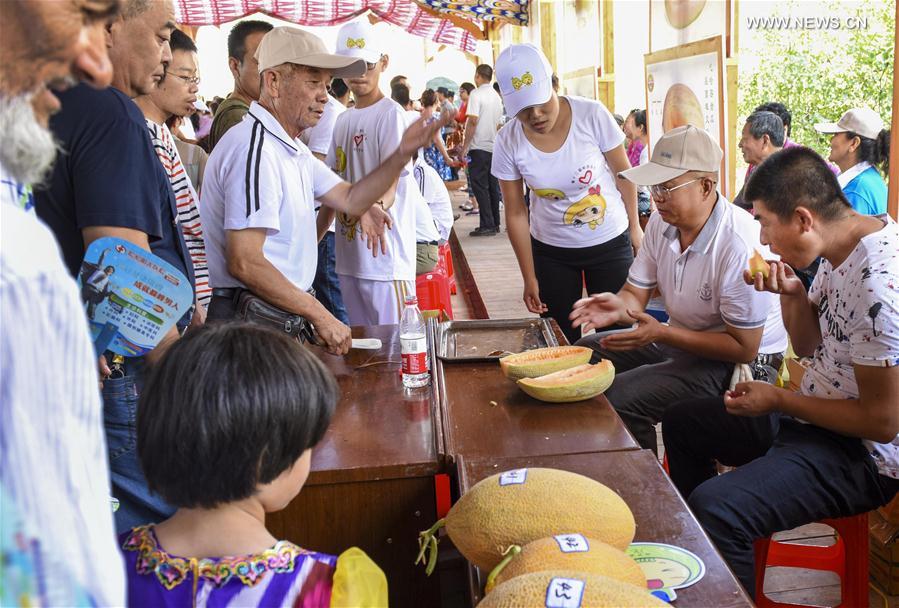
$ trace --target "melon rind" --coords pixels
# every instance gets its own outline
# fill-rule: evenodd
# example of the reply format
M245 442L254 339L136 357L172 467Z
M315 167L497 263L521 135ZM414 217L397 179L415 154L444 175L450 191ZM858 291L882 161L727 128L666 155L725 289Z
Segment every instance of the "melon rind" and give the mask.
M556 469L528 467L525 483L501 486L498 473L477 483L455 503L446 518L446 530L458 550L471 562L486 572L490 572L502 559L502 552L511 545L523 546L535 540L576 530L587 537L596 539L624 551L633 540L636 526L632 512L622 498L608 487L583 475Z
M613 364L608 360L603 360L594 365L585 364L536 378L524 378L517 381L518 386L526 393L532 397L541 401L553 403L563 403L580 401L592 398L602 393L609 388L614 380L615 372Z
M551 570L525 574L511 579L497 586L478 604L478 608L515 608L545 606L549 585L553 578L577 579L585 583L579 606L583 608L643 608L670 607L670 605L650 594L649 590L605 576L569 570Z
M590 348L578 346L558 346L531 350L507 356L499 359L501 370L506 377L515 380L523 378L535 378L587 363L590 359L594 351Z
M506 581L525 574L550 570L570 570L605 576L641 587L646 587L646 577L640 565L624 551L593 538L586 538L590 549L585 552L563 552L556 538L549 537L533 541L522 547L521 552L515 557L497 574L494 584L497 586Z

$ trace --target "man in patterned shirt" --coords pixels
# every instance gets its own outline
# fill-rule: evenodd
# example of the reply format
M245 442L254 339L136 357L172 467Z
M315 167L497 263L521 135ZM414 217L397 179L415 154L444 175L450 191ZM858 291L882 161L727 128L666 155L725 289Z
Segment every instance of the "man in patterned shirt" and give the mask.
M775 153L757 167L746 186L746 200L754 206L761 228L761 238L782 260L769 263L768 277L744 271L745 280L758 290L779 294L784 322L797 355L812 357L797 393L762 382L739 383L722 398L682 401L668 408L663 418L663 433L672 479L749 594L755 594L753 542L777 532L824 519L845 517L866 512L889 502L899 491L899 227L889 216L866 217L853 210L825 161L809 148L795 147ZM804 268L819 256L823 259L808 294L792 268ZM715 461L738 469L717 477Z

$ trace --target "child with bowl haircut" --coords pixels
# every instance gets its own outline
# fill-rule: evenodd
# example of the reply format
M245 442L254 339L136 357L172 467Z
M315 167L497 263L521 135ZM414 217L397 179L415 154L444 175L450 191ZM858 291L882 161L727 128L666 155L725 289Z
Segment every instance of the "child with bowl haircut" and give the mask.
M281 510L298 494L309 475L312 449L325 434L338 398L338 387L329 370L299 342L267 328L241 323L207 325L177 342L150 375L141 396L137 417L137 450L150 488L179 510L162 523L139 526L121 536L128 583L129 606L284 606L387 605L387 584L383 573L362 551L354 547L338 557L311 551L272 536L265 526L266 513Z

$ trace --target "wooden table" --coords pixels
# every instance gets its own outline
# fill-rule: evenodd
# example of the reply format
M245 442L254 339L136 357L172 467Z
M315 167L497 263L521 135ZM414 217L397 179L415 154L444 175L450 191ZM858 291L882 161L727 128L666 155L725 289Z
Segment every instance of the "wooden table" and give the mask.
M337 555L351 546L359 546L385 571L389 584L391 606L439 606L439 577L426 578L422 566L412 566L418 550L417 541L418 531L429 528L437 518L433 476L442 470L438 454L442 446L435 385L404 392L400 375L400 347L397 326L353 327L353 338L378 338L383 342L381 350L353 350L344 357L335 357L315 348L318 355L337 377L342 394L330 427L321 443L314 449L310 476L301 494L282 511L268 517L268 526L276 537L288 539L304 547Z
M693 552L705 562L707 570L703 579L688 588L677 590L678 599L674 603L677 608L714 606L718 608L752 607L752 602L689 510L652 453L647 450L602 453L510 458L461 458L458 462L458 480L460 493L464 494L478 481L496 473L511 469L530 467L545 467L561 469L581 474L603 483L618 493L631 508L637 524L635 541L667 543L685 548ZM473 607L481 598L481 592L486 576L473 567L470 570L470 592Z
M438 359L436 369L447 460L454 461L460 454L466 458L537 456L640 449L638 445L624 426L606 398L601 395L590 400L567 404L547 404L534 399L519 389L513 380L505 379L497 362L445 362ZM560 344L568 344L553 320L552 325Z

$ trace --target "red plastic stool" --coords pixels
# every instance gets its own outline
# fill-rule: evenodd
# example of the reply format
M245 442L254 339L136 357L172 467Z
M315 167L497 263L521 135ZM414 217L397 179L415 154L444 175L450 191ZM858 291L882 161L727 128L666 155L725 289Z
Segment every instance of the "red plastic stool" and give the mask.
M454 295L457 293L456 282L452 257L449 242L446 242L439 247L439 260L438 267L445 273L448 278L449 282L450 293Z
M825 519L820 522L832 527L838 534L835 545L825 547L784 543L768 539L761 539L755 542L756 594L756 605L760 608L796 606L771 600L763 594L766 567L775 566L802 568L836 572L841 578L841 606L848 608L867 608L869 603L868 581L869 575L868 520L867 512L854 516L836 519Z
M418 300L419 306L421 310L443 310L451 320L453 318L449 282L446 274L438 270L419 275L416 279L416 293Z

